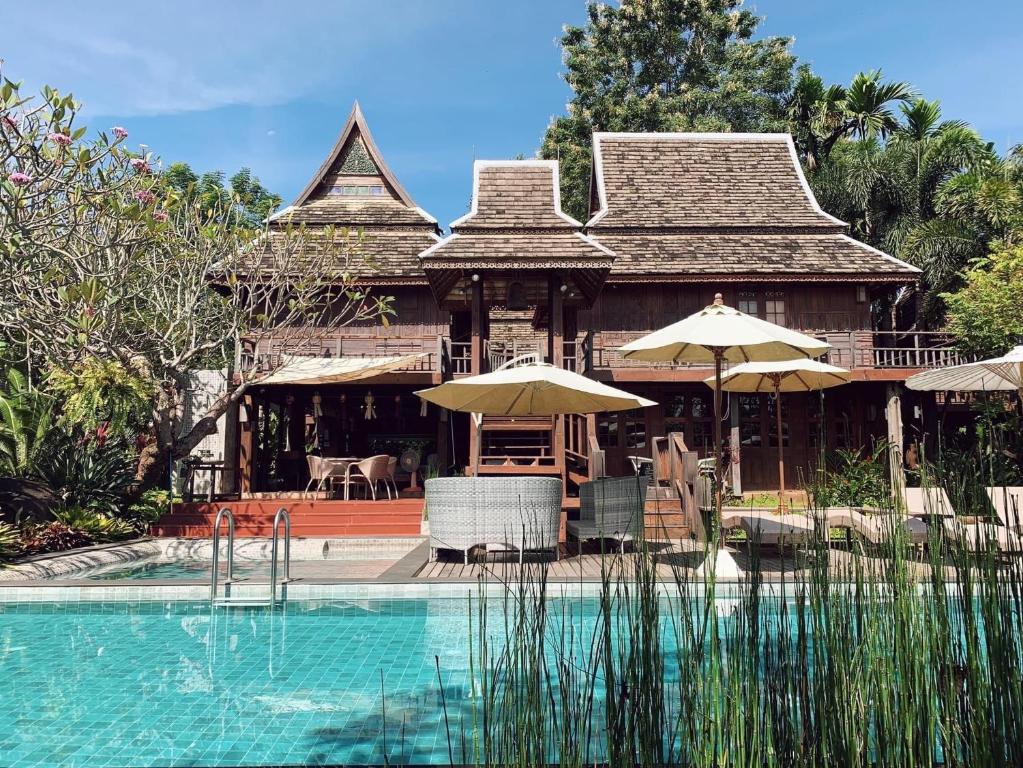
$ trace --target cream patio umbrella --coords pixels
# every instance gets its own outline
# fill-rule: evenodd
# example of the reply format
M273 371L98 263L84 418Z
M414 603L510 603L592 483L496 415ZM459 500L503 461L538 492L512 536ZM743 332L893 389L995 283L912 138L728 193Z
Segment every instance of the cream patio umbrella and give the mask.
M784 511L786 507L784 500L785 486L784 455L782 423L781 393L815 391L847 383L851 375L848 370L809 359L804 358L784 361L743 363L729 369L719 382L724 391L755 393L774 393L776 400L776 424L778 440L779 496L779 510ZM716 384L714 378L707 378L705 383L712 387Z
M655 362L713 363L715 368L714 402L715 482L716 509L719 519L721 508L721 371L724 362L781 361L801 357L818 357L831 348L828 343L757 318L724 305L722 295L717 293L713 304L682 320L627 344L619 349L626 359Z
M930 370L911 376L905 381L909 389L920 391L1017 391L1023 399L1023 345L1019 345L1003 356L966 364Z
M482 415L527 416L549 416L566 414L626 410L657 405L654 401L639 397L570 371L544 363L499 369L487 374L451 380L433 388L416 392L420 398L450 410ZM474 459L474 465L478 474L481 420L476 418L477 455Z

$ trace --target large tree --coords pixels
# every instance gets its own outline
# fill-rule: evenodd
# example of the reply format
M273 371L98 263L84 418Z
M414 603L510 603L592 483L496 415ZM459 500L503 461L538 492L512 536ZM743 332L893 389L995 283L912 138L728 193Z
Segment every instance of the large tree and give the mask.
M760 18L742 6L742 0L623 0L617 7L601 2L589 2L585 27L567 26L561 39L566 69L565 78L574 93L566 116L556 117L548 127L540 153L546 158L560 160L563 209L583 221L588 213L592 131L670 131L703 130L766 131L787 130L786 108L794 62L788 38L771 37L753 40Z
M96 363L115 366L123 376L138 380L148 394L153 441L147 453L157 471L188 454L246 389L270 373L268 368L235 371L234 386L206 410L188 432L181 431L189 372L196 368L230 366L242 338L255 344L270 338L285 346L325 335L354 320L377 319L391 313L391 297L371 295L356 279L362 270L360 233L327 229L315 233L288 227L273 231L249 229L234 200L211 203L198 195L182 195L154 169L152 158L128 151L123 127L87 140L85 128L76 127L77 103L47 87L40 102L21 96L18 85L5 80L0 87L0 232L0 333L33 362L35 369L58 369L68 376L96 370Z
M250 228L258 228L282 203L281 197L267 190L249 168L242 168L225 181L225 174L221 171L208 171L199 176L187 163L177 162L170 165L162 175L167 184L185 198L199 198L205 207L223 211L231 211L231 221Z
M965 274L963 288L945 295L949 308L949 327L966 351L984 356L1001 355L1017 344L1023 343L1023 251L1023 246L995 249L991 255L975 262Z

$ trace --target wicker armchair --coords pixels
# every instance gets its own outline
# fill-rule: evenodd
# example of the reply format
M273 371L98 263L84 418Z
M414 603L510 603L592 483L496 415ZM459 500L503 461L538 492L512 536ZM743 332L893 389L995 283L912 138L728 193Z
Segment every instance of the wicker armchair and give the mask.
M467 565L469 548L479 545L518 550L520 563L525 550L553 551L557 558L561 511L562 487L560 479L525 477L454 477L429 479L425 482L426 499L430 525L431 560L435 560L438 549L462 550Z
M567 522L567 533L578 540L581 548L582 541L596 539L616 540L624 553L624 543L640 535L647 490L650 480L649 476L629 476L613 478L601 478L581 484L579 489L580 507L580 519Z

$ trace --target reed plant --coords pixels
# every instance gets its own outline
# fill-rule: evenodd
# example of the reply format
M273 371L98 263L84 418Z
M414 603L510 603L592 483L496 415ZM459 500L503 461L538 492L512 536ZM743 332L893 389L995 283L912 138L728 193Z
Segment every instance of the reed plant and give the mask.
M835 547L819 510L815 537L791 551L769 552L754 538L743 544L744 576L728 583L692 567L697 561L715 558L723 543L715 537L695 552L666 552L651 530L635 543L634 552L600 551L600 580L593 595L550 580L548 564L535 562L481 579L470 602L470 685L459 722L446 722L451 763L514 766L844 766L1023 766L1023 562L988 545L978 552L935 527L926 548L912 548L893 508L882 512L890 523L884 543L871 549Z

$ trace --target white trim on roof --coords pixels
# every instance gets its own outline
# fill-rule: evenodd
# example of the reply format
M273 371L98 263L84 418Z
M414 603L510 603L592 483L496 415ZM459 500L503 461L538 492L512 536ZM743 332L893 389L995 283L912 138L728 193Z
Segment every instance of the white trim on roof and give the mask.
M838 233L841 237L859 247L892 262L909 271L916 273L922 273L921 269L905 261L901 260L850 236L844 233Z
M582 223L562 212L560 194L560 177L558 160L550 160L530 159L528 160L475 160L473 166L473 187L470 211L450 223L449 228L459 225L478 214L479 178L481 169L488 167L534 167L547 168L551 170L555 214L562 219L574 226L582 227Z
M616 254L608 248L594 239L592 237L581 232L576 232L575 234L588 245L592 246L596 248L613 259L616 258Z
M808 183L797 155L791 134L787 133L671 132L593 132L593 156L598 195L599 209L587 222L587 227L599 222L609 212L604 181L601 143L602 139L618 139L660 141L742 142L755 143L774 142L786 144L797 176L805 195L814 211L837 225L848 226L847 223L833 216L822 209Z
M459 233L454 233L442 238L438 238L438 242L423 251L419 253L418 257L420 260L433 254L437 250L455 239L460 237Z

